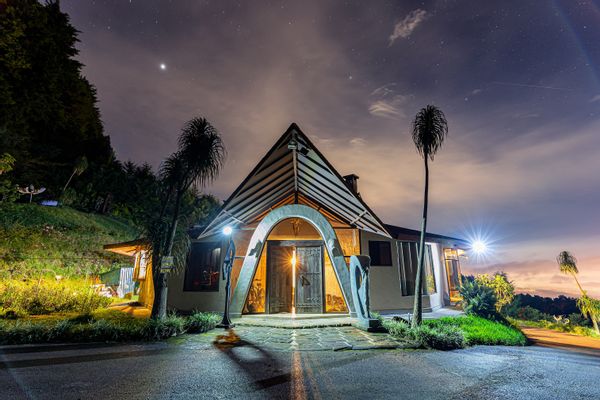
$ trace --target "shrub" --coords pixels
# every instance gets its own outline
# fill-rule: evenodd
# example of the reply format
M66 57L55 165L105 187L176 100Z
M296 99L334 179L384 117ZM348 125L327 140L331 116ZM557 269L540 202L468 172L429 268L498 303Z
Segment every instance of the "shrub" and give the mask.
M413 343L415 347L429 348L443 350L451 350L465 347L466 342L463 334L461 330L454 326L445 326L447 325L434 326L422 325L416 328L412 328L406 322L399 320L384 320L384 326L390 335L406 340Z
M416 329L412 333L416 340L420 341L424 347L441 350L450 350L464 348L466 345L465 337L462 331L458 327L450 325L431 326L429 325L422 325Z
M473 279L464 279L460 290L460 294L462 298L462 306L465 313L480 316L489 319L499 319L496 309L496 297L493 289L480 283Z
M162 319L149 319L144 329L144 336L146 340L158 340L181 334L185 332L186 322L184 318L171 313Z
M209 313L195 312L186 319L186 329L188 333L203 333L215 328L218 323L220 322L221 316L214 313Z
M21 317L28 314L33 315L39 315L66 312L81 312L88 313L102 307L106 307L111 303L111 299L96 294L89 283L83 280L65 280L59 281L47 279L33 280L23 280L8 279L0 281L0 311L3 316L8 317L15 315Z
M502 272L496 272L491 276L484 274L477 275L474 280L479 284L491 288L494 292L496 300L495 306L498 314L506 306L512 302L515 296L514 293L515 289L513 284L509 281L506 273Z
M95 312L78 315L72 318L32 320L0 321L0 344L15 344L61 342L95 342L144 341L152 341L164 339L182 334L188 331L197 333L204 332L214 328L220 318L219 314L207 313L196 313L189 317L181 317L171 313L163 320L139 319L118 311L110 310L102 310Z

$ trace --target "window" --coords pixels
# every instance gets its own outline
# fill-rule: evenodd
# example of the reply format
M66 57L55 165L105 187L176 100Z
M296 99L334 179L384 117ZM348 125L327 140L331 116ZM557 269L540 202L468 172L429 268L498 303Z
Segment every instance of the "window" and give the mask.
M369 241L369 255L371 259L371 265L376 266L392 266L391 245L390 241Z
M134 269L134 279L139 280L146 280L147 269L151 256L150 252L143 250L136 254L136 267L138 267Z
M415 294L415 287L416 275L418 264L418 242L402 241L398 243L398 248L400 255L402 290L402 295L407 296ZM426 244L425 249L425 257L422 276L423 294L432 294L436 292L434 269L433 268L433 261L431 245Z
M208 242L192 244L185 275L184 286L184 291L219 291L220 264L220 255L221 251L219 243Z

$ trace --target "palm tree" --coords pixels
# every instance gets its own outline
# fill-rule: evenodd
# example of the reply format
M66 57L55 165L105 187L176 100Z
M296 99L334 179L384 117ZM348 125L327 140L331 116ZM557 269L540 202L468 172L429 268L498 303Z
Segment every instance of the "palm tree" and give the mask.
M163 257L171 257L174 249L180 216L180 211L183 197L192 186L197 189L201 188L215 179L222 168L226 153L225 147L217 130L205 118L194 118L185 124L178 141L178 151L171 155L163 164L160 171L160 177L164 188L160 215L158 220L161 225L166 218L166 229L153 227L154 238L151 240L153 248L153 268L154 276L159 276L155 280L155 299L152 312L153 318L163 318L166 314L167 288L167 279L166 274L159 271ZM179 246L179 253L183 253L186 246ZM178 259L184 259L186 254L178 254Z
M584 317L589 317L592 321L595 331L600 334L600 331L598 325L598 320L600 320L600 301L590 298L579 282L577 277L578 271L577 264L577 260L569 251L561 251L557 257L557 262L562 273L572 275L582 295L577 301L577 304Z
M596 333L600 335L600 330L598 324L598 320L600 320L600 301L592 298L585 294L577 300L577 305L584 317L589 318L592 320L593 327Z
M441 147L444 140L448 133L448 126L444 113L439 109L432 105L427 105L418 112L412 124L412 137L417 150L424 160L425 170L425 180L423 210L421 231L418 256L418 263L415 281L415 289L412 326L415 327L421 324L422 318L422 278L424 261L425 245L425 238L427 222L429 179L429 171L428 160L433 161L434 156Z
M79 176L80 175L88 168L88 162L86 157L84 156L80 156L76 161L71 175L65 185L62 191L64 193L70 183L72 179L75 175Z
M577 278L578 271L577 264L577 260L570 252L566 251L561 251L557 257L557 262L559 266L560 271L565 274L569 274L573 276L580 291L584 295L586 293L581 286Z

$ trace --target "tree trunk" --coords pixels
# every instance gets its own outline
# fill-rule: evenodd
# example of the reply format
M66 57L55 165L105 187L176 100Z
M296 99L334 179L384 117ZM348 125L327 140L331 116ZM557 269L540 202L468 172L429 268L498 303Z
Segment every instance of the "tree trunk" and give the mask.
M600 330L598 326L598 322L596 318L596 315L592 314L591 316L593 327L596 333L599 334L600 334Z
M167 301L168 289L167 274L163 272L160 272L160 264L157 269L159 271L155 293L155 297L152 312L152 318L162 319L166 316L167 308ZM171 256L177 227L181 200L183 194L181 190L178 190L174 207L172 220L169 229L164 253L160 258L161 264L163 256Z
M70 177L66 183L62 191L63 194L65 191L72 179L75 174L76 171L74 170Z
M580 291L585 297L586 293L585 291L584 291L577 278L576 273L572 273L573 276Z
M413 313L411 325L413 327L420 325L422 321L422 293L423 289L422 280L424 262L425 244L425 239L427 223L428 199L429 174L428 161L428 154L424 153L425 167L425 180L424 197L422 221L418 255L418 264L416 274Z

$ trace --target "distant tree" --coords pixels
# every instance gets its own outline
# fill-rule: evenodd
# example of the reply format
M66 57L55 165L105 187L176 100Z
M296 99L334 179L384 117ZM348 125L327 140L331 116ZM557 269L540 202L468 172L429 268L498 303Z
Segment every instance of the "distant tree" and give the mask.
M183 263L187 254L187 233L181 228L181 209L182 201L191 187L201 188L212 181L219 174L225 158L226 151L218 131L205 118L192 118L184 127L178 141L178 151L173 154L163 163L160 173L160 178L163 186L162 199L162 205L157 219L147 231L151 239L152 249L153 275L155 279L155 298L152 313L152 318L163 318L166 314L167 288L167 275L161 271L161 263L164 257L169 257L174 254Z
M572 275L581 293L581 297L577 300L577 304L583 315L590 318L596 333L600 334L600 330L598 324L600 320L600 301L599 301L588 296L586 291L581 286L577 278L578 271L577 264L577 260L569 251L562 251L557 257L557 262L561 272Z
M419 244L418 263L415 281L415 289L412 326L415 327L421 324L422 318L422 278L425 255L425 239L427 223L429 183L429 167L428 162L430 158L432 162L435 155L440 148L448 132L448 126L444 113L439 109L432 105L428 105L418 112L412 124L412 137L417 150L424 160L425 170L425 179L423 209L420 240Z
M18 196L15 186L12 184L11 180L4 178L0 178L0 203L11 202L15 200ZM3 175L13 170L16 159L12 155L5 153L0 156L0 175Z

